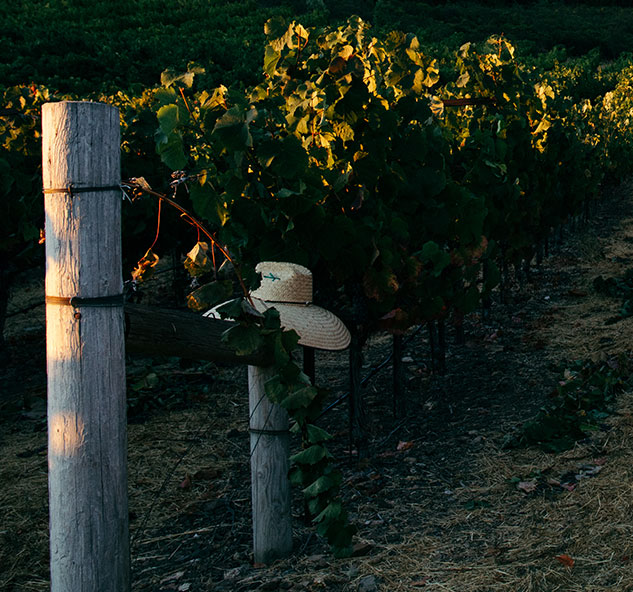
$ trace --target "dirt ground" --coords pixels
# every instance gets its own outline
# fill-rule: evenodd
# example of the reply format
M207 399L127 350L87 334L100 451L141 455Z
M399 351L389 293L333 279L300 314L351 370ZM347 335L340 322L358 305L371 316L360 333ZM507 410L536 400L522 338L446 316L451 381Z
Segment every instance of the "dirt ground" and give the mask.
M595 293L593 278L623 275L633 260L633 184L611 191L587 224L575 224L538 270L511 286L503 303L498 294L487 318L475 313L466 320L466 343L459 346L449 326L446 375L432 374L427 331L411 334L404 354L407 412L404 418L393 417L390 364L366 384L372 455L360 462L348 449L346 401L325 414L322 424L336 436L332 449L344 475L343 496L353 522L358 526L355 557L334 560L323 541L304 522L300 493L293 497L294 549L292 556L267 567L253 567L251 546L247 384L245 368L136 357L128 359L129 434L129 493L133 591L235 591L258 590L393 592L416 590L467 592L508 591L633 591L633 392L620 395L618 409L602 429L567 452L552 455L537 448L505 449L501 444L546 401L560 375L560 363L630 351L633 319L604 324L618 314L619 300ZM24 592L48 590L47 475L43 306L19 312L43 299L43 277L29 276L13 294L6 334L10 348L10 361L0 372L0 590ZM347 389L347 355L317 353L317 382L331 389L333 402ZM389 356L391 339L379 334L366 346L364 373L370 372ZM574 487L556 486L570 472L578 477ZM536 479L551 486L533 489L516 485Z

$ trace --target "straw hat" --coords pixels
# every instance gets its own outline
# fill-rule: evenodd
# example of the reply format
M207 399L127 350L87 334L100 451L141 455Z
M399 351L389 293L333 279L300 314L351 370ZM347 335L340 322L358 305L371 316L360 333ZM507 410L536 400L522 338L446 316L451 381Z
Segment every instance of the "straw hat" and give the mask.
M254 306L260 313L272 307L278 310L282 327L295 330L299 336L299 344L314 348L326 350L343 350L350 344L350 334L341 320L332 313L312 303L312 275L310 270L300 265L286 262L260 262L256 267L256 272L261 273L261 285L251 295ZM221 318L217 310L221 304L203 314L208 317Z

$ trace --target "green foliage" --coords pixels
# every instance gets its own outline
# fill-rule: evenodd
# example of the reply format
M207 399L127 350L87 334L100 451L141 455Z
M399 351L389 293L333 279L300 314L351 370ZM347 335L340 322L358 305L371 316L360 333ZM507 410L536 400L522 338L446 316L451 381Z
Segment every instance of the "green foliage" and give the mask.
M610 324L624 318L633 316L633 269L629 269L620 278L610 277L605 279L601 276L595 278L593 284L594 288L597 292L622 300L622 305L620 311L620 316L606 322Z
M490 260L500 254L513 263L533 257L534 244L595 196L607 170L619 179L626 174L625 160L617 155L626 150L625 129L621 124L628 102L624 76L592 74L595 55L566 68L554 60L544 72L517 60L515 49L505 38L493 37L481 45L463 44L452 63L425 55L416 37L394 32L381 39L371 36L368 24L355 17L343 27L309 30L294 22L288 26L279 19L267 22L263 83L241 94L223 88L190 94L191 81L171 73L159 95L157 148L167 166L205 172L191 191L195 212L206 220L239 261L251 265L266 259L295 261L314 269L315 280L340 312L357 308L359 295L374 325L396 330L457 311L465 313L477 306L481 293L489 293L497 273L488 273L485 286L478 279L483 264L495 271ZM617 86L609 95L595 97L595 90L610 83ZM624 105L614 109L616 92ZM587 91L594 98L577 98Z
M34 0L27 3L2 3L3 17L0 27L3 49L0 59L0 80L7 85L34 82L61 91L85 96L97 92L109 93L114 89L127 91L135 86L154 86L165 68L171 67L174 72L183 72L192 60L198 61L205 69L204 79L207 85L218 84L220 80L234 84L255 84L258 72L252 65L259 63L264 21L274 15L290 16L294 12L287 3L263 8L258 0L213 0L184 0L173 3L161 3L154 0L111 0L106 6L74 1L50 2Z
M182 94L161 95L165 103L159 110L159 152L165 137L180 139L190 168L210 171L193 190L195 211L209 222L237 259L251 265L263 259L283 259L305 264L315 271L317 286L346 286L340 306L353 305L350 286L361 286L375 322L399 309L398 323L406 326L431 317L454 302L473 302L472 282L479 264L472 255L482 244L485 202L449 178L450 145L432 117L426 94L440 81L436 61L422 53L416 38L395 33L381 41L369 35L368 25L356 17L340 28L310 32L299 24L267 23L269 40L264 59L266 81L244 95L231 94L223 89L193 95L187 104ZM426 245L416 241L427 236ZM173 166L168 155L162 159ZM438 304L443 293L448 299Z
M389 31L395 28L416 33L425 43L438 47L446 46L447 41L455 47L469 41L483 41L491 35L503 32L510 38L516 40L523 53L540 53L559 47L566 47L570 55L582 55L597 47L605 60L615 59L623 52L629 52L633 43L632 34L633 18L628 6L612 6L613 2L540 2L531 0L515 1L496 0L484 2L480 0L441 1L397 0L377 0L373 17L373 24L382 31Z
M206 86L224 84L250 86L258 83L264 22L275 15L287 18L300 17L303 23L313 25L338 24L354 13L373 23L382 34L397 29L415 32L424 44L433 43L440 52L468 41L481 41L502 31L526 50L540 52L564 45L577 56L599 46L603 58L612 59L633 47L631 13L627 8L570 5L562 2L532 2L502 6L497 3L461 2L439 3L399 0L238 0L184 0L168 4L150 0L112 0L106 5L78 1L51 2L33 0L29 2L2 2L3 18L0 24L3 51L0 57L0 78L6 86L35 82L59 91L82 95L154 85L165 68L182 73L193 59L206 69L201 81Z
M537 445L549 452L559 452L572 448L577 441L585 438L593 431L599 429L605 418L613 412L612 408L617 394L630 387L631 381L631 359L623 355L603 362L578 361L565 367L556 389L551 393L550 402L541 409L536 417L523 425L519 436L506 438L505 447Z
M18 86L5 89L0 94L0 145L2 149L0 156L0 270L12 269L18 270L25 262L37 255L37 239L39 235L39 229L43 228L43 203L41 191L41 176L39 172L41 148L39 113L42 104L51 99L47 89L34 86Z

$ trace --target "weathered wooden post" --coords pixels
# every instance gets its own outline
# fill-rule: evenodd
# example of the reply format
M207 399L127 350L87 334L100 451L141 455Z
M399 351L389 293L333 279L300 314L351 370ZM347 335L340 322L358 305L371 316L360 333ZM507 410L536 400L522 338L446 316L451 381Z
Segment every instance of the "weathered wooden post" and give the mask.
M119 114L116 108L103 104L84 102L61 102L44 104L42 111L43 141L43 184L45 197L46 263L46 311L47 343L51 592L124 592L130 589L126 453L126 403L120 221L121 214Z
M251 470L253 534L254 563L269 563L281 557L287 556L292 551L292 536L290 494L290 483L288 478L289 460L289 424L287 411L270 401L265 393L264 385L274 374L274 368L248 366L250 426Z
M249 394L253 539L254 563L269 563L290 553L292 549L292 539L289 470L289 421L287 411L269 400L265 392L265 383L275 376L276 368L266 365L267 360L259 357L248 363ZM276 308L282 328L295 331L304 350L304 370L314 378L314 349L341 350L349 346L350 334L342 321L328 311L312 304L312 275L309 269L295 263L266 261L259 263L254 270L262 275L260 286L250 294L251 305L260 312ZM218 306L206 312L205 316L217 318L222 307Z

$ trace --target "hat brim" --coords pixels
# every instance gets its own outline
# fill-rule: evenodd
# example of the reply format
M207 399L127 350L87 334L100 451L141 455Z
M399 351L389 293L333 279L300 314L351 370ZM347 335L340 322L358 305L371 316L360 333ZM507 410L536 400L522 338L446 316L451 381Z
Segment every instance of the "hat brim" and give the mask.
M318 349L333 351L345 350L349 345L351 338L349 331L342 321L334 314L318 306L311 304L269 302L253 297L252 299L254 307L260 312L264 312L270 308L275 308L279 313L281 326L288 330L295 330L299 336L299 344ZM215 318L221 318L217 310L221 304L205 312L203 316Z

